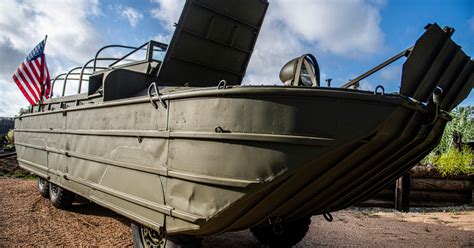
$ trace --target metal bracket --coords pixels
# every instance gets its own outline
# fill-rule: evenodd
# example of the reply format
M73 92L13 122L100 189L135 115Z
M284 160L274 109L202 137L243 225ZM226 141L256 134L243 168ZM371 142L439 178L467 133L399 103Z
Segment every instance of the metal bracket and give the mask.
M378 94L378 90L381 89L380 95L384 96L383 95L385 94L385 90L383 86L382 85L378 85L375 89L374 91L374 95L377 95Z
M441 111L440 104L442 101L443 92L444 92L442 88L438 86L436 86L432 95L432 102L428 104L428 107L430 107L431 111L434 115L433 118L428 125L432 125L435 124L435 123L439 117Z
M226 80L221 80L218 84L217 89L225 89L227 88L227 84Z
M216 126L214 130L216 133L228 133L232 132L230 130L226 130L224 129L220 126Z
M327 83L327 87L331 87L331 84L332 78L329 78L325 80Z
M281 218L279 217L275 217L274 220L270 219L268 219L270 225L272 225L272 230L274 234L278 235L282 235L284 232L284 228L281 222Z
M340 88L348 88L358 83L362 80L366 78L376 72L391 64L399 59L403 57L408 57L408 56L411 52L413 48L414 47L411 47L390 58L381 64L371 69L363 74L352 80L350 80Z
M433 102L436 104L440 104L442 100L442 96L444 91L443 90L441 87L437 86L436 87L434 90L433 95Z
M323 216L328 222L332 222L333 220L333 218L331 214L329 213L331 212L326 212L322 214L324 215Z
M152 88L154 88L155 94L158 98L158 100L164 108L167 108L167 106L165 102L163 101L159 92L157 86L155 82L152 82L148 88L148 96L150 101L156 110L157 108L158 110L158 106L154 100L153 102L153 98L152 91L151 93Z

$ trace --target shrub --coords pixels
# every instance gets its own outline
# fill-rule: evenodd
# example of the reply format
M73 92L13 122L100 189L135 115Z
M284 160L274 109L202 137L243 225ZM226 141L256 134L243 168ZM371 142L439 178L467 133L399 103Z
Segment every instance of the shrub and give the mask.
M5 137L6 142L7 142L4 148L4 150L8 151L10 150L14 150L14 131L12 130L10 130Z
M456 133L462 134L462 141L474 140L474 126L471 113L474 111L474 107L469 106L467 107L458 107L451 112L452 120L447 124L444 132L439 144L433 150L428 156L423 159L421 163L434 165L439 172L444 176L452 176L460 174L464 174L473 173L474 171L472 164L473 155L468 147L463 147L461 151L454 148L452 144L453 135Z
M462 140L465 141L474 140L474 125L472 119L471 112L474 111L474 107L470 106L466 107L458 107L451 111L452 120L447 124L444 132L439 144L433 151L436 154L440 154L447 153L450 149L452 145L452 140L453 134L458 133L462 134Z
M432 157L436 169L443 177L448 176L453 176L461 174L469 174L474 172L474 168L472 165L473 154L471 152L470 148L465 145L461 151L454 149L450 149L448 152L441 155Z

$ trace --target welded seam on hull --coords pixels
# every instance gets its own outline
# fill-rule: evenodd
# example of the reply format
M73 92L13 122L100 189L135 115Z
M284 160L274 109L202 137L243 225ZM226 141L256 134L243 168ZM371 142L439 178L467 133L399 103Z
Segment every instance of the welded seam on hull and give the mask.
M247 180L228 178L223 178L212 176L203 175L172 170L168 170L168 175L171 177L197 182L213 182L213 184L225 186L230 186L245 187L251 184L259 184L264 182L264 180L256 179L258 180Z
M206 132L184 131L152 131L130 130L125 131L119 130L62 130L40 129L15 129L16 132L47 133L61 134L82 135L110 136L131 137L168 138L199 139L233 140L265 142L272 142L307 145L324 146L328 146L332 145L335 139L307 136L284 135L272 134L236 133L222 133Z
M21 159L18 159L20 167L29 171L43 178L47 179L48 177L48 175L44 173L39 171L40 170L41 170L47 173L48 169L48 168L45 167L35 163ZM34 168L27 167L30 166Z
M35 168L43 171L48 172L49 168L46 167L30 161L18 158L18 161L22 163L24 163Z
M112 210L130 219L141 222L148 226L153 227L157 229L163 226L160 224L141 217L130 212L122 208L115 205L102 200L99 198L94 196L90 196L90 199L94 202L101 206Z
M388 104L407 107L422 111L425 109L420 105L412 105L412 101L404 98L397 94L391 95L386 93L384 96L376 95L371 92L357 91L346 89L303 87L268 87L247 86L229 89L225 91L217 90L213 87L206 89L194 90L174 93L161 96L162 100L175 100L192 98L213 97L237 97L241 96L246 97L250 96L255 97L256 95L260 96L283 97L298 97L302 96L315 97L325 97L343 100L348 100L353 99L363 101L367 101L380 104ZM146 97L137 99L124 99L108 102L103 102L96 104L85 105L68 109L61 109L43 112L39 112L22 115L19 119L31 117L39 115L45 115L66 112L112 107L145 103L149 102L150 98ZM74 102L65 100L57 102ZM156 97L153 97L152 100L160 100ZM90 100L86 98L81 101Z
M77 153L65 150L61 150L52 148L47 148L40 146L33 145L24 143L16 142L16 145L45 151L55 153L80 159L95 162L106 164L148 173L158 175L180 179L188 181L217 185L244 188L252 184L258 184L262 183L262 180L249 180L228 178L224 178L202 175L192 173L170 170L164 166L160 169L152 168L134 164L115 161L101 158L94 156L90 156Z
M111 196L116 197L131 203L139 205L148 209L162 213L166 215L174 217L190 222L194 223L200 220L206 219L205 217L199 216L178 210L176 210L172 207L156 203L115 190L105 186L94 183L89 182L85 180L62 172L54 169L48 168L44 166L22 159L18 159L20 162L32 167L39 169L74 182L93 189L107 194ZM47 177L47 174L39 173L34 169L29 168L23 165L22 167L27 169L32 172L36 174L42 174L39 176ZM88 197L95 199L99 198L92 196Z
M406 157L398 164L412 165L416 163L413 161L419 161L430 152L426 152L426 148L427 150L433 149L441 137L442 131L437 131L439 136L435 138L434 137L428 138L432 135L435 136L437 135L433 134L437 129L435 129L435 125L446 125L444 124L439 124L440 119L438 119L438 122L431 127L430 132L423 137L419 138L420 141L412 148L408 154L419 154L416 156ZM385 172L384 175L385 178L389 177L393 177L393 175L397 175L401 174L404 170L408 170L406 166L401 166L397 171L390 173ZM382 184L383 186L385 180L383 180L371 186L366 192L378 192L374 189L380 189ZM351 205L356 202L361 201L359 200L364 199L365 195L360 195L356 198L351 199L350 204L343 205L343 209L344 208ZM387 180L388 182L395 180L397 177L392 180ZM425 147L430 147L429 149ZM424 150L424 152L421 151Z
M142 198L136 197L126 193L121 192L105 186L94 183L90 183L90 187L94 189L110 195L121 199L141 206L167 215L171 215L172 209L171 207L149 201ZM195 215L195 219L190 221L196 221L194 220L201 218Z
M223 133L207 132L185 131L152 131L130 130L125 131L119 130L80 130L36 129L16 129L15 132L46 133L80 135L113 136L127 137L164 138L200 139L221 140L253 141L258 142L272 142L292 144L310 145L319 146L329 146L334 145L335 139L310 136L287 135L254 133Z
M230 140L255 141L268 142L273 142L293 144L309 145L322 146L330 146L334 144L335 140L330 138L325 138L309 136L283 135L276 134L248 133L216 133L210 132L180 131L174 131L170 133L170 138L186 138L207 139Z
M117 206L100 199L100 198L90 195L78 194L80 195L85 198L87 198L96 203L102 206L110 209L129 218L146 224L158 228L162 226L160 224L141 217L123 209L123 208ZM47 172L56 176L61 177L84 186L88 187L94 190L95 189L90 183L85 180L65 174L60 171L48 168L32 162L21 159L17 159L25 164L27 164L33 167L37 167L42 169L46 168ZM31 168L23 165L22 168L34 173L39 174L38 172ZM74 192L73 189L64 185L60 185L70 191ZM132 203L142 206L138 198L136 201ZM50 177L43 174L45 179ZM77 192L74 193L79 194Z
M337 172L338 177L345 178L354 178L351 182L347 183L340 181L334 183L324 188L324 191L334 191L339 192L327 197L322 198L320 192L313 193L315 196L293 211L288 217L292 218L303 215L301 212L307 212L314 211L314 213L320 214L332 209L328 202L335 202L340 201L340 198L345 199L347 194L352 194L354 190L359 188L361 184L366 184L373 177L372 173L379 173L376 171L385 170L389 168L383 164L392 157L398 157L403 153L402 149L411 136L408 131L412 127L416 126L413 122L417 113L397 118L406 118L406 122L397 124L397 128L388 135L383 136L379 136L380 142L377 149L368 153L373 145L369 143L360 147L361 151L355 151L348 156L345 160L334 163L328 173L330 175L340 168L343 165L353 156L360 154L366 154L364 159L360 159L353 162L354 169L341 173ZM363 168L364 174L355 178L354 173ZM314 185L308 187L309 191Z
M418 147L417 143L419 139L421 143L426 137L420 135L426 127L425 125L419 125L419 127L414 130L410 130L409 126L416 126L412 122L416 122L416 117L414 114L404 128L399 131L398 142L389 145L385 150L385 155L379 157L374 161L368 160L377 165L376 170L372 170L370 174L372 178L382 178L381 175L387 174L390 168L398 168L393 165L398 163L398 167L403 167L405 164L406 156L414 152L412 151ZM340 199L348 199L348 201L352 201L359 196L373 191L372 188L384 180L380 180L380 182L369 184L370 180L360 181L355 183L351 189L352 191L347 193L341 198L333 202L333 206L344 201ZM415 136L409 133L416 133ZM353 195L356 197L349 197Z

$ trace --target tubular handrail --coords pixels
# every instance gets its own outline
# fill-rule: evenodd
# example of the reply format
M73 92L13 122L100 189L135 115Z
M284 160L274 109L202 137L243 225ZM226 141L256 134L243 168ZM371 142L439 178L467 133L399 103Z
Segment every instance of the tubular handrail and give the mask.
M62 95L63 97L65 94L66 85L68 80L69 75L81 75L79 76L86 75L92 75L92 73L85 73L84 74L83 69L90 69L93 67L87 67L82 66L84 67L75 67L70 70L66 75L64 78L64 81ZM72 80L79 80L79 87L83 86L82 85L82 78L76 78ZM81 73L73 73L73 72L78 70L81 69ZM108 67L106 67L99 67L104 69ZM80 89L79 92L80 94Z
M366 78L376 72L391 64L399 59L403 57L408 57L408 56L413 49L413 47L407 48L409 49L404 50L390 58L373 68L363 74L352 80L350 80L340 88L348 88L357 84L362 80Z
M60 79L60 77L66 75L66 73L60 73L62 74L58 74L54 79L51 86L50 94L50 98L54 97L53 96L53 93L56 80Z
M78 94L80 94L81 93L82 83L84 73L85 69L94 69L95 71L95 68L104 69L108 68L106 67L98 67L96 66L92 67L88 67L89 64L94 61L95 62L98 60L117 60L117 58L94 58L96 59L91 59L84 64L81 70L79 78L79 85ZM84 74L87 75L92 75L92 73L88 74Z
M60 79L58 78L67 74L65 73L60 73L62 74L58 74L54 79L52 83L53 87L51 88L54 88L54 85L57 79Z
M49 97L53 97L53 91L55 84L56 80L63 80L63 87L61 96L65 95L66 86L68 80L74 80L79 82L78 94L80 94L82 86L82 81L89 81L88 79L84 79L84 75L93 75L97 69L106 69L111 67L122 61L145 61L149 62L153 60L153 52L156 51L162 52L166 51L168 46L169 45L152 40L138 47L114 44L115 45L108 45L101 48L96 53L94 58L89 60L81 67L75 67L69 70L68 72L57 75L54 79L52 83L52 89ZM132 49L131 51L119 58L109 57L99 57L100 53L109 48L117 48ZM146 50L146 57L144 60L140 60L126 59L131 55L141 50ZM101 66L97 66L97 61L114 61L106 67ZM73 75L79 75L79 78L69 78ZM92 72L85 72L86 68L92 70ZM93 67L88 65L93 62ZM80 73L74 72L80 69Z
M95 72L96 66L96 61L101 52L109 48L120 48L133 49L133 51L127 54L110 65L108 66L112 66L117 63L124 59L130 55L140 50L150 50L148 49L150 48L144 49L144 46L148 45L148 47L152 46L155 47L155 46L161 48L158 50L153 48L152 51L166 51L168 45L158 42L154 41L150 41L138 47L135 47L123 45L113 44L115 45L109 45L105 46L98 50L94 58L93 71L94 72ZM152 60L148 56L149 53L147 53L147 61L148 61Z
M95 72L96 66L96 62L98 57L103 50L110 48L123 48L132 49L136 49L136 47L129 46L123 45L113 44L115 45L108 45L103 47L98 50L93 60L94 60L93 68L93 72Z
M140 50L146 45L149 43L146 43L142 45L141 46L136 48L123 56L119 59L109 65L109 67L111 67L119 62L123 60L132 54Z
M60 73L62 74L58 74L54 79L52 83L52 87L50 88L54 89L55 83L58 80L64 80L67 73ZM80 73L76 73L72 72L68 74L71 76L74 75L80 75ZM78 78L68 78L68 80L74 80L76 81L80 79ZM50 95L50 97L53 97L53 92L55 91L51 90ZM92 73L84 73L84 75L92 75ZM87 79L81 79L84 81L90 81ZM97 67L100 68L106 69L106 67ZM91 68L90 66L89 68Z
M63 96L65 95L66 85L67 80L71 72L73 72L73 71L81 69L83 67L75 67L73 68L69 71L68 72L65 77L63 82L63 86L62 95Z

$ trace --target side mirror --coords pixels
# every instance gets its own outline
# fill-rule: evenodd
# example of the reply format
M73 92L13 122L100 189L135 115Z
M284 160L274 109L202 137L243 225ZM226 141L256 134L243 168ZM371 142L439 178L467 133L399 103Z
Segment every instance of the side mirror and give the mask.
M319 66L316 59L313 55L309 54L305 54L286 63L281 70L279 75L280 79L285 85L290 86L320 86L320 75Z

